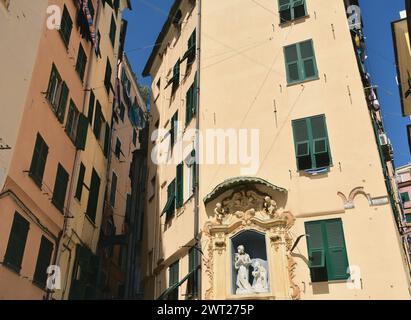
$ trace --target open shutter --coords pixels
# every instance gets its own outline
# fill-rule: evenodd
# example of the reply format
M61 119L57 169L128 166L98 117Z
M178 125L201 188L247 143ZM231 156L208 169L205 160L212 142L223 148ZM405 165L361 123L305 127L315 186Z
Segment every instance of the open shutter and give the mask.
M193 113L193 87L189 87L191 88L187 91L186 98L186 126L191 121Z
M314 221L305 223L305 228L307 236L307 245L309 261L309 266L311 273L311 278L312 282L327 281L328 279L327 270L326 263L327 265L326 256L326 244L324 238L324 234L322 221Z
M194 160L193 164L192 165L193 170L192 171L192 185L193 189L192 192L194 193L197 187L197 173L196 158L196 154L195 150L192 150L191 155Z
M183 206L184 187L183 186L183 173L184 163L182 162L177 166L176 173L176 208L179 208Z
M168 197L167 198L167 202L165 208L163 209L163 213L166 213L166 220L168 220L174 214L175 208L175 180L173 180L168 186L167 193Z
M106 123L105 134L104 149L104 153L105 157L108 157L110 146L110 127L108 123Z
M291 9L291 4L292 0L279 0L279 11L280 15L281 23L287 22L291 20L292 20Z
M325 227L327 238L328 245L327 268L329 279L330 280L346 279L350 276L347 272L348 265L348 261L341 218L340 219L325 220Z
M29 222L16 212L14 216L13 223L10 233L9 239L4 259L6 264L10 267L14 269L15 271L20 272L22 260L23 260L24 252L28 233L29 227Z
M92 125L94 112L95 99L95 95L94 95L93 91L90 91L89 103L88 114L88 120L90 124L91 125Z
M57 110L57 116L58 120L62 123L64 122L65 112L67 103L68 95L69 91L66 83L64 82L63 81L62 85L60 98Z
M82 193L84 182L85 171L85 167L83 163L80 163L80 165L78 177L76 189L75 196L75 198L81 201Z
M79 116L78 124L77 129L77 133L75 145L78 150L85 150L86 141L87 137L88 124L88 120L86 116L81 113Z
M88 202L87 209L86 213L93 222L95 221L96 213L98 202L100 186L100 178L95 170L93 168L90 186L89 190L90 189Z
M34 275L33 280L37 283L44 287L45 287L47 279L47 268L49 267L53 250L53 244L46 237L42 236L41 242L38 255L35 272Z
M66 195L69 176L65 169L59 164L58 165L55 183L53 192L52 203L63 213L65 200Z

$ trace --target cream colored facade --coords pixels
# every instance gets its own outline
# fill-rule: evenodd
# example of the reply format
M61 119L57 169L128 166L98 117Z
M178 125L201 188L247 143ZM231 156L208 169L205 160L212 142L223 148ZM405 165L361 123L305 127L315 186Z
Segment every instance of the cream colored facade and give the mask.
M251 1L216 0L192 1L175 1L170 17L181 11L181 23L174 26L170 18L160 34L161 45L154 50L144 73L152 77L153 89L151 132L157 129L170 130L172 117L178 109L179 130L186 138L182 155L175 146L171 156L181 158L168 164L149 164L147 215L145 220L147 260L145 284L146 298L158 298L176 280L170 281L170 267L178 261L178 299L187 299L187 282L184 278L189 272L188 250L199 240L201 263L200 299L410 299L409 272L385 185L381 162L348 25L344 1L329 1L305 0L307 16L291 22L280 23L277 1L261 0L259 6ZM257 172L246 177L241 170L243 165L199 163L198 188L193 196L184 196L184 204L167 220L162 212L167 202L167 187L176 176L176 165L186 158L195 143L186 137L196 124L202 134L208 129L259 129L259 164ZM314 282L310 276L309 257L306 236L297 242L299 236L308 234L305 223L340 218L350 272L350 279ZM313 175L297 169L293 133L292 120L325 114L332 162L326 172ZM264 238L269 284L268 293L235 294L234 244L246 230ZM288 85L283 47L312 39L319 77L310 80ZM196 60L191 68L187 68L185 59L180 66L179 86L173 95L167 83L171 78L174 64L187 52L187 42L194 29L197 33L197 49ZM196 71L199 83L199 97L197 113L189 125L185 125L186 93L193 83ZM161 133L157 140L149 145L149 156L168 136ZM205 149L196 149L200 160L206 158ZM196 219L195 202L198 201L198 229ZM184 178L189 173L184 166Z
M2 150L0 157L0 190L3 186L9 169L12 156L12 151L15 146L23 112L25 101L33 74L34 65L38 50L44 23L46 16L47 0L27 3L23 1L14 1L10 5L10 1L1 0L0 3L0 42L6 44L0 54L0 60L8 62L2 64L2 71L0 77L0 88L7 88L7 90L1 90L3 100L1 109L2 113L0 121L0 144L7 145L12 149L9 150ZM27 30L29 27L31 31L31 36L27 37Z

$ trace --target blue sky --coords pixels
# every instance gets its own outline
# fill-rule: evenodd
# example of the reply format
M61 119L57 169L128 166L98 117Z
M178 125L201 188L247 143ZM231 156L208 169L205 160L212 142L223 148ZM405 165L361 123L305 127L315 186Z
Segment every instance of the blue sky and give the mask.
M366 65L372 77L373 84L379 87L378 92L382 109L384 125L393 145L395 157L395 166L401 166L411 161L411 157L406 134L406 125L411 123L410 119L401 117L401 109L398 89L395 78L396 74L391 28L391 22L399 19L399 11L404 10L404 0L360 0L365 29L368 59ZM157 37L167 16L169 10L174 0L132 0L133 10L124 16L129 22L129 26L126 44L126 52L140 82L147 85L151 82L149 78L142 78L141 74Z

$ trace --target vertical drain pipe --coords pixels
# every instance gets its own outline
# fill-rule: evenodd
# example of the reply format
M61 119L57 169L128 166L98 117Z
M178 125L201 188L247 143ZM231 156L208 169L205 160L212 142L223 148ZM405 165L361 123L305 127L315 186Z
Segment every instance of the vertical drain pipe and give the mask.
M194 227L194 238L196 242L195 244L197 252L196 257L197 257L197 261L196 265L200 266L197 270L197 288L198 298L202 299L201 280L202 273L201 262L201 243L199 237L200 232L199 227L199 215L200 195L199 191L200 165L198 160L200 151L199 149L200 143L199 139L200 119L200 80L201 82L200 71L201 47L201 16L202 0L197 0L198 10L197 32L196 40L197 60L197 89L196 95L197 100L196 121L196 128L195 155L196 159L195 163L196 169L195 176L196 174L195 199L195 204Z

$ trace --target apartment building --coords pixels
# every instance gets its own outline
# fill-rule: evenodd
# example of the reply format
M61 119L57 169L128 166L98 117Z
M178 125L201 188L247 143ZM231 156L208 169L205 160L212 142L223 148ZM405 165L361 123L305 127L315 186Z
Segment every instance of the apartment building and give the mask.
M144 194L145 177L134 177L132 169L136 166L145 166L145 158L137 160L134 154L145 150L143 138L146 122L147 109L139 91L137 80L125 53L119 61L115 88L117 97L114 107L111 138L111 149L108 172L109 185L107 189L105 206L100 237L99 247L103 262L102 272L104 281L103 298L108 299L120 299L125 298L126 292L127 275L140 265L131 253L131 249L137 240L133 238L135 225L141 229L140 221L135 221L137 212L134 207L136 202L132 197L137 188L142 187L140 193ZM126 24L123 20L122 29L125 36Z
M75 122L71 116L73 108L82 106L84 95L82 79L84 64L81 48L87 51L91 46L82 36L81 32L75 26L76 7L74 1L40 1L35 3L20 0L6 1L6 11L4 11L4 1L0 4L2 30L1 36L6 42L2 54L9 55L3 77L8 77L11 82L7 83L2 82L1 90L2 96L9 97L4 109L6 116L1 118L2 128L13 127L7 135L11 147L8 168L0 198L0 207L2 222L0 230L0 299L46 299L51 297L46 289L47 273L57 273L55 269L47 271L48 267L56 264L60 239L65 223L66 217L70 216L69 201L69 187L73 179L73 169L77 151L84 148L86 137L84 133L84 121ZM49 15L47 9L51 5L59 7L60 13L55 12L61 19L61 25L48 24ZM6 30L12 29L7 36L3 29L4 24ZM7 69L16 66L15 70ZM26 36L29 29L30 37Z
M398 229L398 214L393 189L392 149L384 134L377 94L372 86L364 63L365 48L360 19L350 16L350 6L358 5L358 1L279 0L241 1L205 1L175 0L142 75L151 76L153 93L151 108L148 177L144 243L147 259L144 275L145 298L162 299L410 299L410 276L406 254Z

